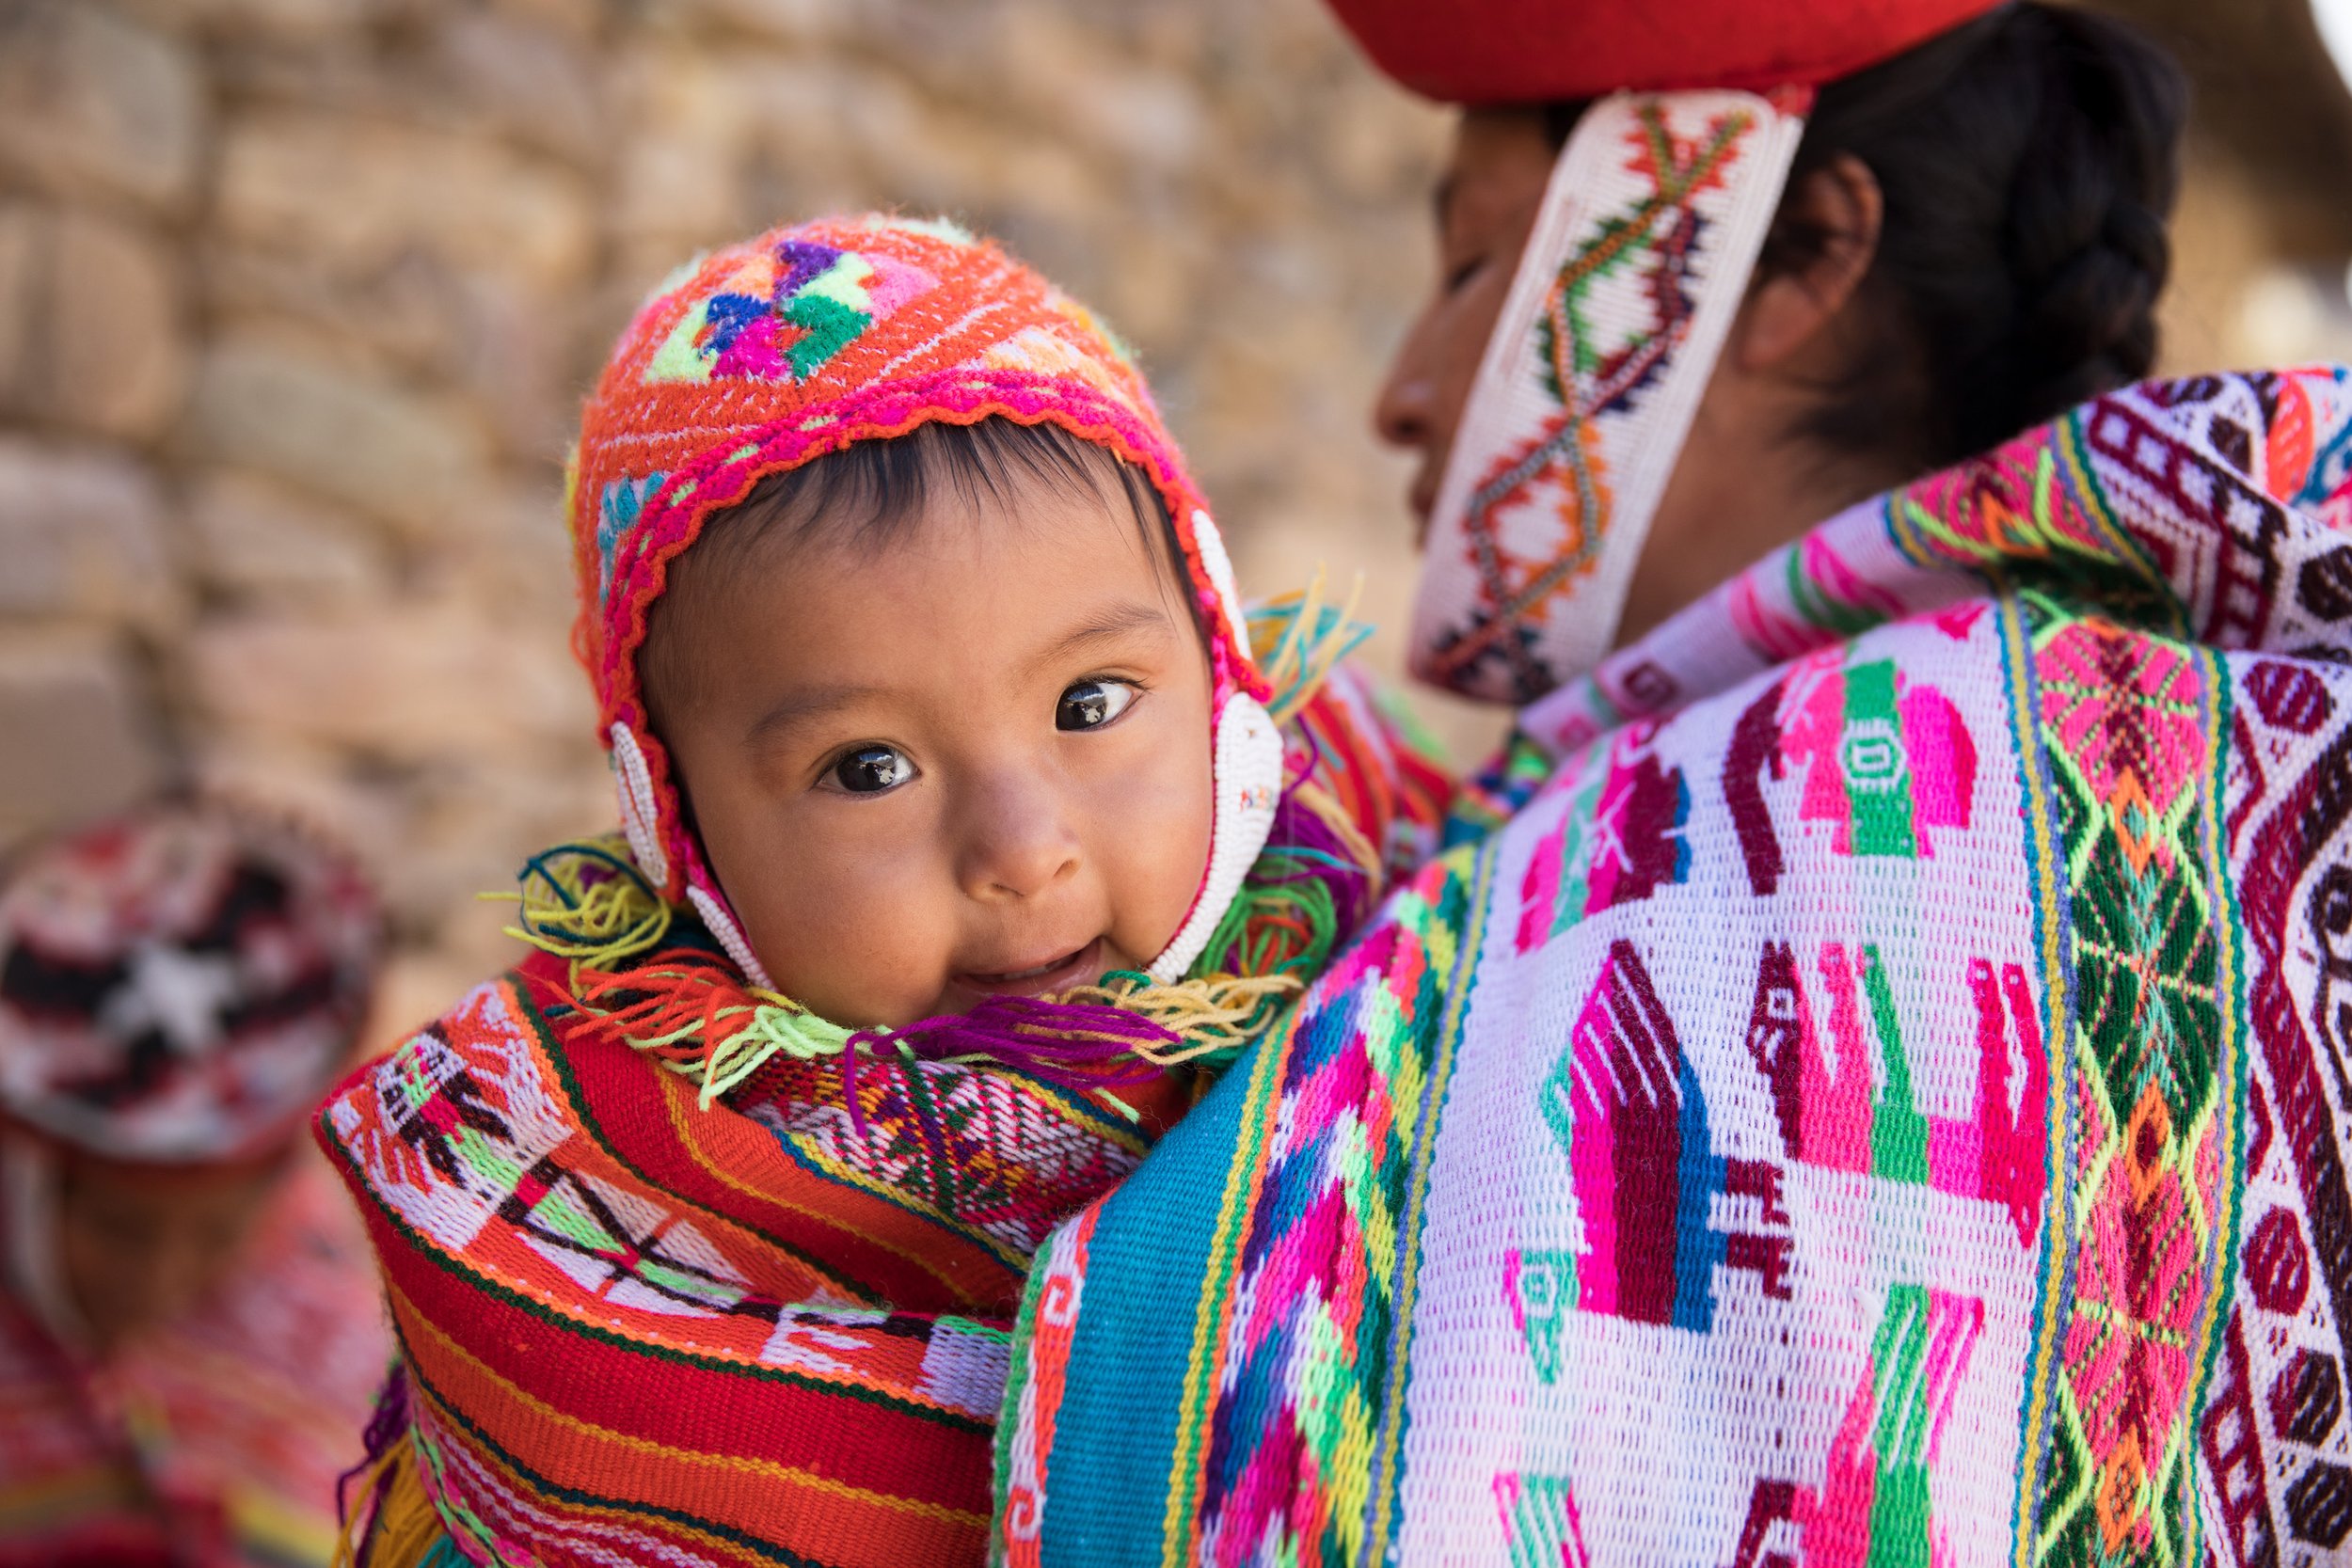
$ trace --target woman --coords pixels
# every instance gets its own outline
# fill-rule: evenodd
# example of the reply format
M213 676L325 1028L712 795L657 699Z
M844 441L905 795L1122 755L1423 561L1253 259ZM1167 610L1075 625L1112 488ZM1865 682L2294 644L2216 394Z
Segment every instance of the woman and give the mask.
M1413 636L1419 670L1461 689L1530 705L1486 797L1500 831L1437 862L1124 1185L1049 1241L1030 1279L999 1441L999 1538L1009 1561L1880 1562L2301 1560L2352 1534L2352 1473L2341 1461L2343 1328L2352 1307L2352 1201L2341 1155L2352 1094L2352 377L2330 369L2146 386L2183 102L2174 69L2125 30L2072 10L1953 3L1420 8L1396 0L1334 0L1376 61L1414 87L1468 106L1440 202L1445 277L1380 400L1382 432L1421 452L1429 559Z
M29 850L0 887L0 1565L219 1568L326 1563L335 1552L337 1473L362 1457L358 1432L390 1348L364 1242L324 1168L298 1147L308 1107L353 1050L381 957L375 897L347 860L269 816L216 803L162 802Z

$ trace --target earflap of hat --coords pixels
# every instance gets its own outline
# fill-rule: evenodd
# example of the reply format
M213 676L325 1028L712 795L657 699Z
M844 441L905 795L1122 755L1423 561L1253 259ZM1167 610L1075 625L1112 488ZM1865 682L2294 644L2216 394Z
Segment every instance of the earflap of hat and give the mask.
M1211 853L1191 909L1166 948L1146 966L1151 977L1165 984L1180 979L1198 958L1234 900L1269 835L1283 784L1284 754L1279 728L1258 696L1241 683L1257 678L1247 616L1231 560L1216 524L1205 509L1193 507L1179 531L1179 543L1212 592L1200 597L1210 637L1220 651L1213 737L1213 819Z
M1595 666L1613 644L1634 566L1760 252L1800 140L1807 95L1794 88L1769 98L1731 91L1622 96L1602 101L1584 115L1561 154L1463 414L1436 502L1410 631L1412 669L1425 681L1479 700L1522 705Z
M1284 756L1279 731L1263 705L1247 692L1236 690L1226 697L1216 715L1213 755L1215 800L1211 855L1192 908L1167 948L1146 967L1152 980L1169 984L1181 979L1200 953L1237 895L1270 833L1282 785Z

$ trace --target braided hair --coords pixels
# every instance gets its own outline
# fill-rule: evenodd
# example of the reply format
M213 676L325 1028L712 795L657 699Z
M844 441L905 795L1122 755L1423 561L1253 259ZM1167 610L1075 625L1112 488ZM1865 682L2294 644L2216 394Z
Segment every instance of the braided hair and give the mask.
M1885 200L1882 234L1859 303L1884 325L1811 420L1808 434L1841 451L1897 456L1922 469L1952 463L2151 371L2158 347L2154 308L2170 268L2168 219L2176 195L2188 87L2172 57L2128 24L2089 11L2024 0L1821 90L1790 177L1792 183L1849 153L1871 168ZM1827 238L1784 214L1768 240L1759 272L1769 275L1809 261Z

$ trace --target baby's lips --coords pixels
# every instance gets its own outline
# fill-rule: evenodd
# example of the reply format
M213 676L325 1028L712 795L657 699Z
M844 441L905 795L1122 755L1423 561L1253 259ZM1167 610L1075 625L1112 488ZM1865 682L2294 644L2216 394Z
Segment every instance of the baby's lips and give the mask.
M976 970L956 972L953 980L970 990L986 994L1039 994L1093 981L1100 974L1103 939L1099 935L1078 947L1042 960L989 971Z

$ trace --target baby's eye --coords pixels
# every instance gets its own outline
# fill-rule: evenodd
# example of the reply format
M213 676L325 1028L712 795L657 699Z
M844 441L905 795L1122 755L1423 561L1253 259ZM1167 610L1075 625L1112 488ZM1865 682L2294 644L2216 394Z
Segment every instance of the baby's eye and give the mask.
M1120 681L1090 679L1073 684L1060 695L1056 715L1057 728L1066 731L1082 731L1103 727L1120 716L1131 705L1138 692L1133 685Z
M889 790L914 778L915 771L913 762L896 749L885 746L866 746L844 754L832 768L831 776L840 788L850 793L878 793Z

